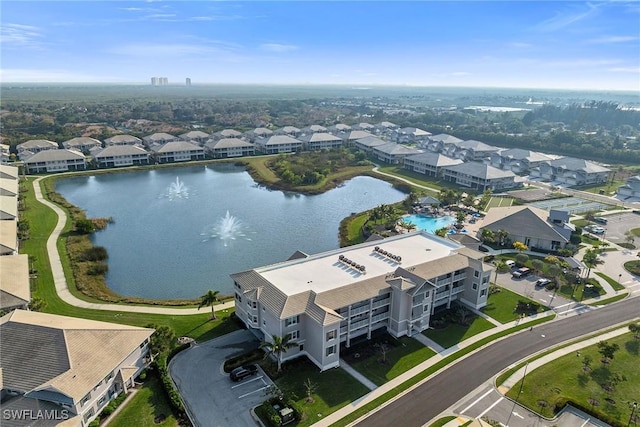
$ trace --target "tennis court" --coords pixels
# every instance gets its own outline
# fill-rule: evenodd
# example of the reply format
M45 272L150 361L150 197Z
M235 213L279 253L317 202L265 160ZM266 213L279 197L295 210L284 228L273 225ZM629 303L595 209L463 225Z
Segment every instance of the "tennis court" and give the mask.
M532 206L547 210L553 209L557 209L569 211L570 214L577 214L592 211L604 210L609 209L612 205L592 201L576 197L568 197L564 198L558 198L547 200L530 203L529 205Z
M487 210L494 207L508 207L512 205L514 201L514 199L510 197L491 197L485 209Z

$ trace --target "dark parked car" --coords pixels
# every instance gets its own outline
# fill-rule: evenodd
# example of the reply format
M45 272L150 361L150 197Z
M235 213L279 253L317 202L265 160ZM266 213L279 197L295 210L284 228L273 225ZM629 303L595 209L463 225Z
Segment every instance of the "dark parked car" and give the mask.
M596 217L595 219L594 217L594 222L602 224L607 224L608 222L609 221L605 218L601 217Z
M259 372L256 365L245 365L240 367L233 369L230 374L230 379L237 382L247 377L255 375Z
M512 276L515 278L522 278L532 273L531 269L526 267L522 267L512 272Z

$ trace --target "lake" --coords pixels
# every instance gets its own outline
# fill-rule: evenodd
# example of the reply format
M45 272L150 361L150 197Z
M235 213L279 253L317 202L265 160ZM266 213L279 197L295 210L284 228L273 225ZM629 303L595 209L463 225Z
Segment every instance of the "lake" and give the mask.
M407 197L386 182L369 177L356 177L336 188L320 195L311 195L269 190L255 183L243 167L227 164L220 164L67 178L57 181L55 189L71 203L86 211L88 217L112 217L115 222L92 236L93 244L107 248L109 269L106 279L110 288L121 295L165 299L197 298L209 289L218 290L223 294L232 294L232 281L229 274L284 261L297 250L310 254L339 248L339 222L354 212L361 212L382 204L396 203Z

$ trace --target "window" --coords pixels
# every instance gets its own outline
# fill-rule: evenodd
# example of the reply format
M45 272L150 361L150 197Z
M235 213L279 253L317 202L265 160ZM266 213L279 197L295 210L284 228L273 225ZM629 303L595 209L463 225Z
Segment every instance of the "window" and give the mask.
M107 399L106 395L103 395L98 401L98 406L102 406L106 401Z
M84 418L85 422L89 420L94 414L94 410L92 407L84 416Z
M327 357L332 355L336 353L336 347L334 344L333 346L327 347L326 350L326 355Z
M328 341L332 340L336 338L336 330L333 330L326 333L326 341Z
M485 289L484 288L481 292L481 296L485 296L487 294L487 290Z
M485 284L487 284L489 279L489 278L490 277L487 276L483 277L482 283Z
M478 285L477 283L473 283L472 288L474 289L472 290L477 290Z
M295 340L299 338L299 331L297 330L295 330L289 333L289 339L291 340Z
M112 379L114 375L113 370L110 374L105 377L104 381L107 382Z
M80 402L81 406L83 406L89 401L91 394L92 393L89 393L83 397Z
M262 326L266 326L266 320L263 320L262 324L264 325Z
M474 277L478 278L479 276L479 271L475 270L474 273Z
M257 308L257 302L253 301L255 302L252 302L252 308L255 309Z
M288 326L286 327L298 324L299 320L299 316L294 316L289 318L288 317L285 321L285 325Z
M257 316L253 316L253 323L257 323L258 321L258 320Z

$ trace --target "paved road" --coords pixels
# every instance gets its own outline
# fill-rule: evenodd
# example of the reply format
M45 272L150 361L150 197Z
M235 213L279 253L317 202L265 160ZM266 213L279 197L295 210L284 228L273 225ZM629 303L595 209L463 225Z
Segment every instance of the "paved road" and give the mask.
M508 366L526 357L556 344L635 318L640 318L640 299L630 298L619 303L603 307L583 314L565 318L537 326L531 331L527 330L497 342L457 363L403 396L364 419L357 425L370 426L379 426L400 425L404 427L421 426L434 418Z

